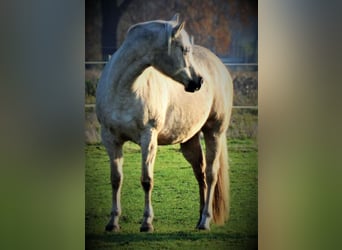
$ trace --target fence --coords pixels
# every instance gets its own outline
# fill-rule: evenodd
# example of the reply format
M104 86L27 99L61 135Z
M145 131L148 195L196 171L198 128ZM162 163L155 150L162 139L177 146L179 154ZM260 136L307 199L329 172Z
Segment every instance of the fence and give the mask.
M232 116L230 126L227 132L227 136L230 138L256 138L257 134L258 120L258 105L237 105L233 107ZM97 143L101 143L100 130L100 126L97 120L95 112L95 104L91 103L92 104L85 104L85 142L89 144ZM234 71L238 71L245 67L253 71L257 71L258 63L234 63L228 62L221 58L222 62L228 67ZM86 61L84 65L103 65L107 63L107 61Z
M236 109L252 109L257 110L258 108L258 106L234 106L231 108ZM95 108L95 104L85 104L85 108Z
M230 67L253 67L257 68L259 64L255 63L234 63L228 62L226 58L220 58L224 65ZM85 61L85 65L103 65L107 63L109 61ZM258 110L258 106L233 106L233 109L251 109ZM95 104L85 104L85 107L87 108L95 107Z
M224 65L229 66L258 66L258 64L256 63L231 63L227 62L223 59L221 59L224 64ZM85 61L85 64L88 65L105 64L109 61Z

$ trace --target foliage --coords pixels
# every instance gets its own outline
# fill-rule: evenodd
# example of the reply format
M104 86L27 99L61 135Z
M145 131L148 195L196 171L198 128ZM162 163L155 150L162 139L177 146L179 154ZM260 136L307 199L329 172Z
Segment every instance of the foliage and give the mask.
M258 128L258 110L254 109L233 109L229 129L228 127L227 134L229 138L241 139L254 138L258 137L257 136Z
M176 13L180 13L181 19L186 21L186 29L190 34L194 36L196 44L202 45L208 48L220 56L225 56L237 58L241 60L249 59L255 61L257 54L257 8L257 0L213 0L209 1L205 0L186 1L180 0L151 0L147 1L139 0L123 0L119 1L107 0L99 1L86 1L86 60L98 60L99 58L106 59L108 54L113 54L123 41L129 27L135 23L159 19L165 20L169 19Z
M86 145L86 184L85 188L86 200L86 241L87 249L209 249L255 249L257 242L257 146L254 140L232 140L228 143L229 151L229 156L231 187L231 212L229 222L221 227L213 225L211 232L200 232L194 229L199 215L199 198L197 185L191 168L179 151L179 146L173 145L159 147L155 167L155 185L152 197L155 215L154 226L156 231L152 234L139 233L139 229L143 211L143 193L140 183L140 148L132 143L126 143L124 147L124 178L122 192L122 212L121 223L122 231L118 233L104 233L104 227L109 217L111 202L111 191L109 177L109 161L103 145Z
M239 70L237 71L231 71L231 75L233 79L234 92L234 96L233 105L238 106L256 106L258 102L258 75L257 71L245 71Z

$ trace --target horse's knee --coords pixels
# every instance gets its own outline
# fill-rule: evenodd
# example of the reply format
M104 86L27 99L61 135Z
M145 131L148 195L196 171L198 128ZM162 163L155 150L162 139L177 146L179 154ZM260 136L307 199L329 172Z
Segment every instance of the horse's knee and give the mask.
M123 179L121 174L112 174L111 177L111 184L113 189L117 189L121 186L122 182L122 178Z
M150 191L153 187L153 181L150 179L146 180L142 180L141 183L142 186L145 192L146 192Z
M218 177L217 176L217 171L207 171L206 174L206 180L208 184L211 183L216 183Z

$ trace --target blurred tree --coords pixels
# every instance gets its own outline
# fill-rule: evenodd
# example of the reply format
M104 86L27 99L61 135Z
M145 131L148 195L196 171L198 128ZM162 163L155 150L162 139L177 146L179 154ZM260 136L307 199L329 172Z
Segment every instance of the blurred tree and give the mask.
M129 5L133 0L101 0L102 8L102 46L102 54L103 60L109 54L113 54L118 46L116 42L117 28L119 24L119 21L122 15L126 10Z
M166 20L171 18L176 13L180 13L181 20L186 20L186 29L195 39L195 43L204 46L208 48L221 57L226 57L237 58L245 61L256 60L257 54L257 26L258 16L257 7L258 3L257 0L195 0L191 1L177 0L151 0L147 1L141 0L100 0L102 6L99 15L102 15L102 31L101 35L102 47L102 53L105 60L108 54L112 54L116 48L120 46L124 39L126 32L131 25L139 22L160 19ZM88 16L86 11L86 18L94 18L94 16ZM86 25L92 22L87 21Z
M86 0L85 3L85 17L86 15L85 24L85 60L102 60L101 53L101 31L102 27L101 12L101 5L100 1Z

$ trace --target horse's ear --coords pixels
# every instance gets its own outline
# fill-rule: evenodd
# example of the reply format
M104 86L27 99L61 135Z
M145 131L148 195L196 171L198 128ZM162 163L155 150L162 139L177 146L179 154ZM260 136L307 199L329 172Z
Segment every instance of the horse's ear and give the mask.
M177 38L180 34L180 33L184 27L185 26L185 22L182 22L182 23L175 26L172 31L172 38Z
M172 18L170 21L175 23L178 24L179 22L179 13L176 13Z

